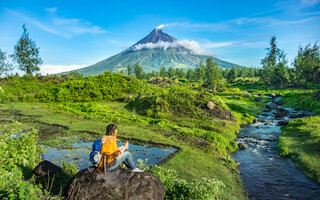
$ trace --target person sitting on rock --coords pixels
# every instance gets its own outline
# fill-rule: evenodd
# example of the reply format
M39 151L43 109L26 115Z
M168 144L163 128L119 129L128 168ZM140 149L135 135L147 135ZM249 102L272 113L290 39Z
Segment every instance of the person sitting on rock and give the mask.
M102 157L98 166L98 169L102 171L106 172L106 170L110 171L116 169L121 163L125 164L127 168L135 172L143 172L143 171L136 167L131 155L129 152L125 152L125 150L129 148L129 145L127 141L123 144L125 145L118 148L117 145L117 126L114 124L109 124L106 128L106 133L102 138L102 146L100 150Z

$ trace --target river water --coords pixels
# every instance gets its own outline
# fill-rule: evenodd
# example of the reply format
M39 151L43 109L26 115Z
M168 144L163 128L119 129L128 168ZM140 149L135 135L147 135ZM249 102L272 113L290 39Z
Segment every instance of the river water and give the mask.
M249 199L274 200L320 200L320 185L306 177L301 171L296 168L291 160L283 158L277 155L276 147L280 133L280 127L277 122L284 120L292 120L292 115L297 115L303 111L297 111L291 108L283 108L286 110L286 114L280 119L275 115L276 107L267 112L263 112L258 116L259 122L248 125L242 128L236 141L238 144L241 143L245 145L247 149L238 151L232 154L232 157L241 164L239 168L241 178L243 182L244 190L248 193ZM273 100L276 101L280 101L280 97ZM278 109L283 107L277 105Z

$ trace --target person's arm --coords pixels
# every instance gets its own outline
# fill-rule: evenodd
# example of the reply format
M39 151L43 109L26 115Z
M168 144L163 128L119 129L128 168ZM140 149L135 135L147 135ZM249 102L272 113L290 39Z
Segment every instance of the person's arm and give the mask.
M128 142L126 142L125 141L124 146L119 147L118 149L121 153L122 154L127 148L128 150Z

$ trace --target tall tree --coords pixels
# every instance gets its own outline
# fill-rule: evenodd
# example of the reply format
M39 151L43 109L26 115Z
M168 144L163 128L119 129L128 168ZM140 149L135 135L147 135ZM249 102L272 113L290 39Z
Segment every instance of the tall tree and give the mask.
M206 60L206 84L209 85L214 86L218 86L222 78L222 72L219 67L218 64L213 62L212 57L211 57Z
M298 54L295 58L293 64L295 68L297 77L301 84L303 84L307 82L320 83L320 53L319 48L320 48L315 42L314 44L311 48L311 44L306 45L303 49L303 47L299 47Z
M190 80L194 79L194 74L193 70L189 68L187 72L186 77L189 81Z
M160 77L162 77L162 78L167 76L167 72L165 67L163 66L161 66L160 69Z
M270 41L269 44L270 44L270 48L266 48L267 52L266 56L261 62L263 69L262 73L261 74L261 81L266 84L273 87L283 87L287 84L288 78L288 70L286 56L283 50L280 50L277 46L276 38L277 37L273 36Z
M42 63L42 61L39 55L39 48L36 47L36 43L30 39L29 34L24 24L23 27L23 32L19 40L15 46L14 47L14 53L13 57L19 65L19 69L26 72L26 74L30 75L34 72L36 72L40 70L39 65L43 64Z
M127 68L127 73L130 77L132 74L132 69L131 65L128 65Z
M12 64L8 62L6 54L6 52L3 52L0 48L0 76L8 76L10 71L12 71L14 67L13 66Z
M134 71L136 78L141 79L143 79L144 74L143 76L143 70L141 66L137 63L135 63L134 66Z
M229 73L228 72L227 81L230 83L234 82L237 77L238 74L237 69L236 67L232 67Z
M175 76L176 75L175 71L176 72L173 67L170 67L168 71L168 75L170 79L171 78Z

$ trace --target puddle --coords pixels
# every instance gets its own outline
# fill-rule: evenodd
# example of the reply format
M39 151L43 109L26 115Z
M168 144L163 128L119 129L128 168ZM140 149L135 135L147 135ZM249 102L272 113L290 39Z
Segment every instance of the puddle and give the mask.
M52 162L57 165L62 166L63 162L70 163L74 164L78 170L84 169L92 165L89 160L89 155L91 151L93 142L81 142L79 143L74 143L72 149L59 149L52 147L45 146L46 152L42 154L43 160L48 160ZM157 165L162 161L167 158L173 153L178 150L174 148L161 148L159 147L130 144L129 145L129 150L136 164L138 164L137 160L141 158L144 162L146 158L147 160L146 165L149 166ZM117 146L123 146L123 143L119 142Z

